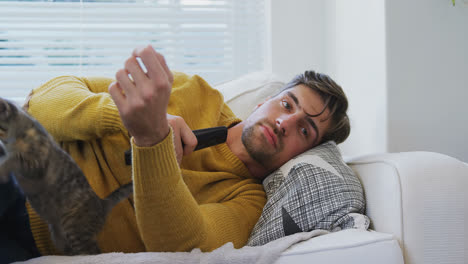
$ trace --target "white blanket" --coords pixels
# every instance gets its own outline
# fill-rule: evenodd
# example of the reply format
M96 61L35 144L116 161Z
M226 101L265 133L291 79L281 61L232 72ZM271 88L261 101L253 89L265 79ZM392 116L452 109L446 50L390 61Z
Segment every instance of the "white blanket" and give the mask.
M208 264L222 263L241 264L247 263L268 264L274 263L280 256L280 254L294 244L308 239L314 237L329 233L328 231L322 230L316 230L309 232L298 233L275 240L262 246L254 247L250 247L246 246L236 250L230 242L211 252L202 253L199 249L195 249L190 252L162 253L158 252L134 253L108 253L96 255L84 256L45 256L37 258L24 262L15 262L26 264L50 264L54 263L67 264L100 264L104 263L115 264L125 264L129 263L136 264L163 263L178 264L178 263L191 264L199 263Z

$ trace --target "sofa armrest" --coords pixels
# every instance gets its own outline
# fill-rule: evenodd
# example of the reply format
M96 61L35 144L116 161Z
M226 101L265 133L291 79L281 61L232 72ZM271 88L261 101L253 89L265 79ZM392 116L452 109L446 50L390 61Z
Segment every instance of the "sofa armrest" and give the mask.
M468 256L468 209L467 205L468 167L465 163L445 155L429 152L405 152L374 155L354 158L346 161L358 175L363 185L366 197L367 207L366 213L371 219L372 223L371 227L377 231L394 234L398 238L404 254L405 263L448 263L465 263L465 256Z

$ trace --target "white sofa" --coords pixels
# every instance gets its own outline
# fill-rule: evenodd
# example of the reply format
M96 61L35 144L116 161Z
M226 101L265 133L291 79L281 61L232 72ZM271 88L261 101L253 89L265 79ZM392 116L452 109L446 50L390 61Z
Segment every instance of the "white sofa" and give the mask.
M365 191L367 206L366 214L371 218L373 231L346 230L317 237L295 245L283 253L278 263L345 263L402 263L411 264L468 263L468 189L468 165L456 159L441 154L428 152L408 152L373 155L351 159L348 163L360 178Z
M346 161L358 175L363 185L367 203L367 214L371 220L370 231L355 230L345 230L320 236L297 244L283 252L277 263L402 263L413 264L468 263L468 171L468 165L458 160L441 154L428 152L409 152L405 153L390 153L351 158ZM264 98L275 93L283 84L272 75L264 73L255 73L216 86L223 94L228 104L237 115L244 118L250 113L254 106Z
M378 154L362 157L349 158L346 161L357 174L363 184L367 205L366 213L371 219L370 231L352 229L344 230L312 238L294 245L282 253L275 263L318 263L361 264L365 263L392 264L406 263L411 264L436 264L445 263L468 264L468 258L468 164L441 154L426 152L409 152L401 153ZM223 94L228 104L235 113L242 118L246 117L257 103L283 85L268 74L256 73L216 86ZM53 256L46 256L28 261L27 264L64 263L188 263L175 261L173 253L140 253L134 254L108 253L94 256L77 256L73 257ZM186 257L194 263L208 263L195 253Z

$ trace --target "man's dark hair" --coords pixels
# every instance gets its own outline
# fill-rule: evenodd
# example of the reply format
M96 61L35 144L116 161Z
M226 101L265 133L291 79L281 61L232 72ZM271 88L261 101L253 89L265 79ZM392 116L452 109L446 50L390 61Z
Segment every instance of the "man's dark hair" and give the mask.
M330 124L320 143L332 140L338 144L344 142L350 133L350 122L347 114L348 102L346 95L340 86L327 75L311 71L307 71L296 76L281 90L283 91L294 87L301 84L305 85L319 94L325 105L324 109L316 116L320 115L328 108L330 112L328 116L325 120L331 119Z

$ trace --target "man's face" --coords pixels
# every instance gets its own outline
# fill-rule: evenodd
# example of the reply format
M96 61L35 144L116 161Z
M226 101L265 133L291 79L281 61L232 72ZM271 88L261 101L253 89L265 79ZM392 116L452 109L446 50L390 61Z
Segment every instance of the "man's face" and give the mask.
M253 159L267 169L272 171L278 168L292 158L301 153L317 145L321 140L329 125L330 120L326 120L330 111L327 108L320 116L314 117L310 116L320 114L324 107L324 103L317 92L304 85L301 84L283 92L259 105L257 109L246 119L242 134L242 141L247 151Z

